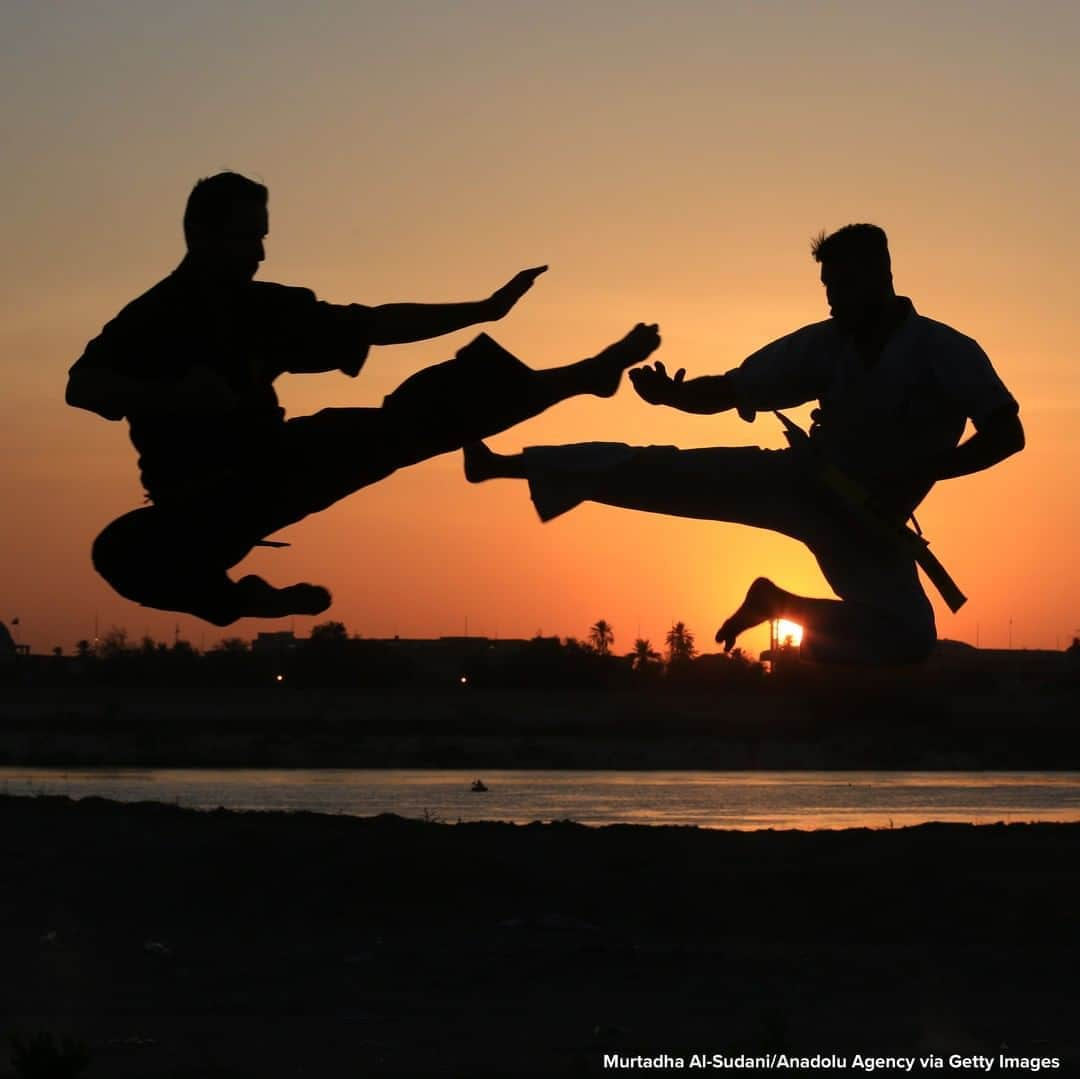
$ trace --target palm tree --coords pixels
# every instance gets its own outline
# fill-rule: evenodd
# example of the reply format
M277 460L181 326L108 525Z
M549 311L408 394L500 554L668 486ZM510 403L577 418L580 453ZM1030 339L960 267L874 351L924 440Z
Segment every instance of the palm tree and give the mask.
M607 655L614 640L614 630L604 619L600 619L590 628L589 639L593 649L598 655Z
M667 633L665 641L668 652L668 665L689 661L696 653L694 635L688 629L682 621L675 623Z
M635 640L633 651L630 654L632 669L643 672L662 659L660 653L653 649L648 639L639 638Z

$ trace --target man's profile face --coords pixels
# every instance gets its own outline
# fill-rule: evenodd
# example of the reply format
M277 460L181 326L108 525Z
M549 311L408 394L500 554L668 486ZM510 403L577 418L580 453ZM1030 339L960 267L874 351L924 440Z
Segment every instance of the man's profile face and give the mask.
M847 330L856 330L875 319L892 296L891 276L878 266L855 260L823 262L821 268L821 281L824 286L831 316Z
M200 230L191 246L191 252L204 268L223 280L234 283L247 283L254 277L259 265L265 258L264 240L268 233L268 213L266 207L254 201L243 201L233 205L221 228Z

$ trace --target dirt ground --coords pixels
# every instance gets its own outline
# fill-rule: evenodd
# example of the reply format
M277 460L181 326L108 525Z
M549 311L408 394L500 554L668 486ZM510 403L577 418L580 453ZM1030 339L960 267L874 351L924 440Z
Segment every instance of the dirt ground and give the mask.
M90 1053L86 1079L135 1077L572 1076L604 1072L604 1054L876 1053L1046 1056L1078 1061L1077 994L1080 825L935 825L880 831L742 833L628 826L464 824L299 814L199 812L157 804L0 796L0 1034L0 1076L13 1076L9 1035L71 1036Z

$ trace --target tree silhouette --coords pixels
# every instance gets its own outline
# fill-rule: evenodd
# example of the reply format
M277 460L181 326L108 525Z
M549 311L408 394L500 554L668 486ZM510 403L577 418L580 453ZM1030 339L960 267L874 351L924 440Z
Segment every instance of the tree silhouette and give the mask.
M668 666L690 661L696 653L694 634L680 621L674 624L668 632L665 639L668 652Z
M585 643L572 636L565 637L563 648L568 654L575 655L589 654L593 651L591 645Z
M634 643L634 648L630 655L633 669L637 671L645 671L661 660L661 654L653 649L649 639L637 638Z
M126 629L114 626L110 628L102 638L98 647L98 652L104 659L114 660L123 656L128 650Z
M221 639L211 650L215 654L233 655L232 656L250 654L250 649L249 642L239 637L229 637Z
M598 655L608 655L614 639L614 632L612 626L603 619L599 619L589 630L589 639L593 649Z
M313 627L310 634L310 643L317 645L330 645L346 641L348 637L345 625L338 621L327 621Z

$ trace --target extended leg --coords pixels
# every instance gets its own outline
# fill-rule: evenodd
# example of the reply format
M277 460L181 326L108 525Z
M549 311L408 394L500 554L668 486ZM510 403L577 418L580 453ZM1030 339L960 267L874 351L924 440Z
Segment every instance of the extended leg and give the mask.
M408 465L454 450L534 416L554 404L578 394L613 394L625 369L643 361L660 344L656 327L640 324L627 335L595 356L556 369L532 370L484 334L474 340L452 360L425 369L410 377L376 409L329 409L288 422L272 498L264 499L268 511L257 514L260 530L254 534L262 537L320 510Z
M479 336L450 361L425 369L408 379L384 401L383 410L387 420L391 451L396 468L453 450L513 426L570 397L586 394L608 397L615 393L624 370L644 361L661 343L656 326L638 324L629 334L592 357L554 369L532 370L484 334Z
M473 483L504 477L527 480L531 497L542 520L549 520L586 501L674 516L748 524L802 538L798 529L801 473L787 451L769 451L750 446L684 450L671 446L634 447L620 443L595 442L561 446L532 447L517 455L498 455L479 442L464 449L465 477Z
M912 559L883 547L813 495L810 481L790 452L743 448L680 450L673 447L634 447L611 443L589 443L572 446L532 448L516 455L498 455L481 443L465 448L465 476L474 483L497 478L525 479L541 519L549 520L585 500L670 515L747 524L782 532L809 546L839 600L802 597L782 589L764 577L754 582L741 605L719 630L717 639L728 651L744 630L776 618L789 618L804 627L803 654L821 662L854 663L903 663L924 659L935 639L933 612L920 586Z

